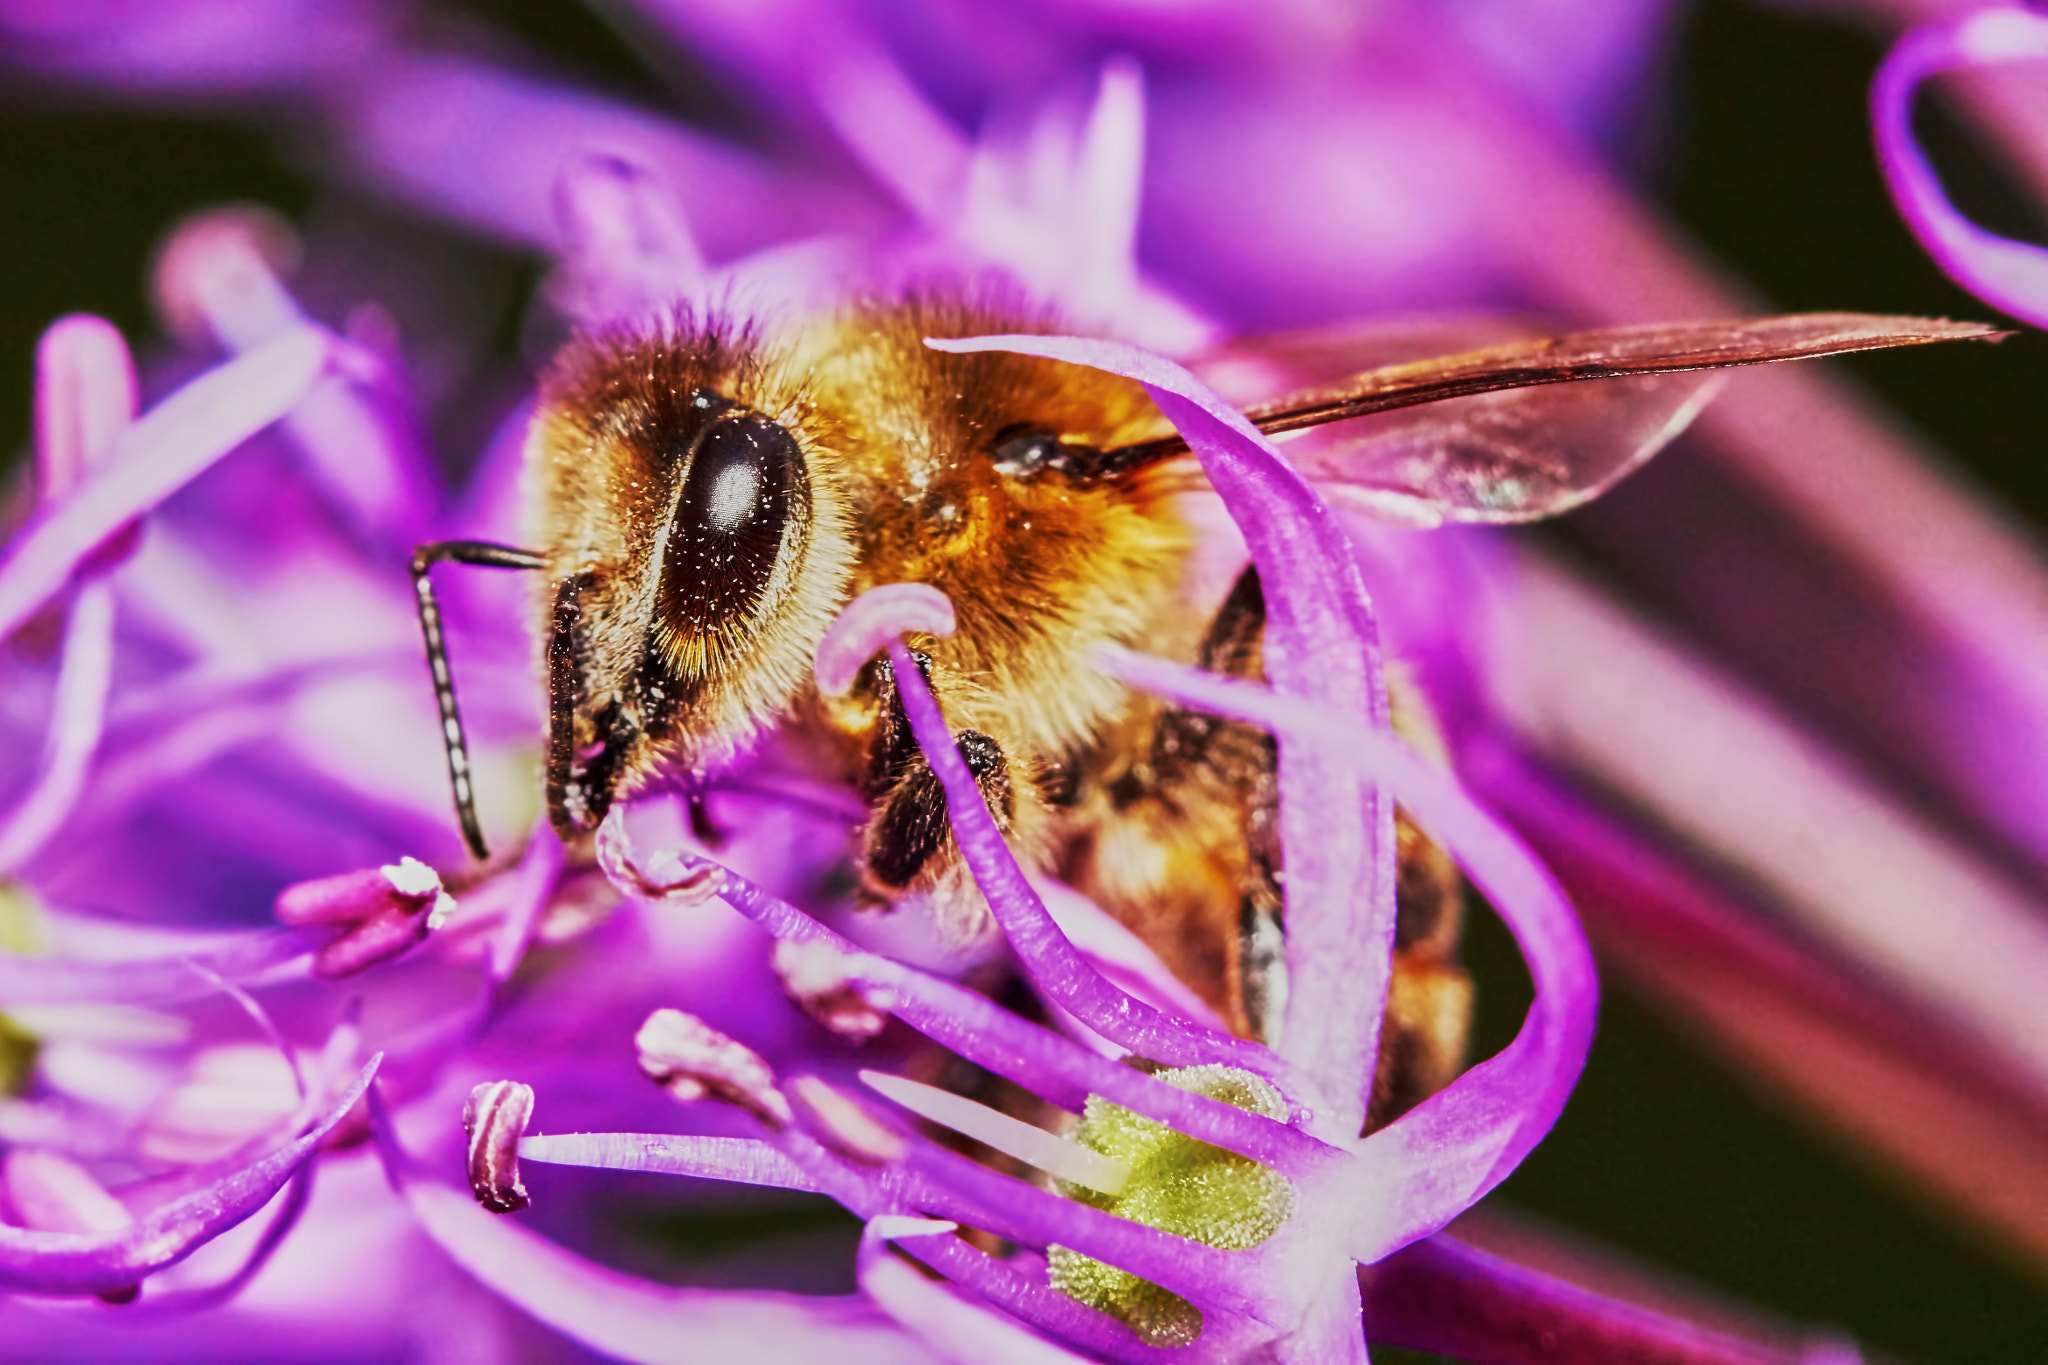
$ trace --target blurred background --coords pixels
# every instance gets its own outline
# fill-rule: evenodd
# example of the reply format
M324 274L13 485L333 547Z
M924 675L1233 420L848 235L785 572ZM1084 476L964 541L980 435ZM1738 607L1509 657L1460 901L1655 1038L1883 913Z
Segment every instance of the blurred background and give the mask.
M1488 1205L1497 1239L1531 1219L1583 1240L1588 1258L1622 1256L1701 1293L1853 1337L1874 1356L1934 1362L2048 1360L2048 1268L1954 1214L1891 1167L1849 1147L1610 973L1599 1038L1584 1080L1556 1132ZM232 201L268 205L300 225L319 268L297 286L310 311L332 322L365 297L397 317L439 459L458 480L523 395L525 378L552 338L531 302L549 264L538 251L331 175L322 129L263 102L136 89L126 98L18 65L0 92L0 453L18 461L28 445L33 344L54 316L85 310L113 319L145 358L164 328L146 292L152 250L168 227L193 210ZM1902 227L1879 176L1865 116L1867 84L1887 42L1873 11L1702 0L1646 21L1618 106L1595 138L1617 171L1771 308L1994 316L1947 281ZM741 140L758 135L749 95L709 56L647 26L633 11L542 0L441 0L406 11L422 43L445 42ZM1854 361L1845 366L2033 531L2048 529L2048 339L2028 331L1997 348L1942 348ZM1937 100L1922 101L1921 132L1960 208L1995 231L2044 242L2048 226ZM1660 586L1632 581L1609 528L1685 490L1647 477L1604 507L1537 534L1656 613ZM1467 953L1481 988L1477 1051L1490 1052L1513 1033L1527 994L1513 946L1490 917L1476 916ZM650 1241L742 1238L745 1231L711 1221L647 1227ZM1169 225L1146 219L1140 237L1173 279Z

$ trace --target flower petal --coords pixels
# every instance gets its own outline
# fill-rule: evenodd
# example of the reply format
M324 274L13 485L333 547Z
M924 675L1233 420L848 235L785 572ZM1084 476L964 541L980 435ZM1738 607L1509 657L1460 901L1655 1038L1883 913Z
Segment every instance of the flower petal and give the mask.
M928 1279L886 1251L889 1240L917 1239L953 1233L955 1224L895 1215L885 1215L869 1220L864 1230L857 1259L857 1277L864 1292L893 1319L949 1360L973 1360L984 1365L1081 1365L1083 1359L961 1295L946 1284Z
M587 156L565 169L556 193L556 208L566 240L562 250L563 265L547 291L559 307L586 327L641 322L655 311L695 292L705 280L706 266L675 196L653 168L626 156L599 153Z
M1309 701L1125 651L1103 651L1104 661L1119 677L1164 696L1322 746L1324 752L1383 782L1430 836L1450 851L1514 933L1527 961L1536 992L1528 1018L1509 1046L1394 1123L1360 1142L1359 1195L1349 1245L1353 1258L1368 1263L1442 1226L1505 1178L1553 1125L1586 1063L1597 1009L1597 983L1589 950L1570 906L1553 879L1516 836L1465 795L1455 782L1390 735L1346 720Z
M114 460L80 485L70 497L38 514L0 553L0 639L10 634L62 588L82 559L126 523L156 506L257 432L283 417L309 389L328 363L332 341L324 331L301 326L208 372L160 402L123 434Z
M1093 1093L1191 1135L1285 1171L1326 1165L1338 1150L1280 1123L1177 1088L1096 1054L1027 1022L982 995L909 966L865 952L754 883L699 858L664 853L655 857L675 864L671 874L695 888L703 868L716 875L715 895L778 938L799 941L824 938L847 955L846 976L876 992L876 1004L929 1038L1077 1113ZM617 806L599 831L600 860L615 885L631 896L649 894Z
M973 991L836 940L849 955L848 976L884 993L891 1013L931 1039L1077 1113L1091 1094L1098 1094L1195 1137L1287 1171L1322 1164L1335 1150L1285 1125L1162 1083L1118 1062L1112 1062L1029 1023ZM721 897L742 913L770 925L801 913L729 873Z
M545 817L538 821L512 877L511 901L489 950L489 973L492 980L501 983L509 980L529 946L564 866L565 850Z
M1367 1285L1365 1320L1367 1336L1387 1344L1495 1365L1590 1365L1622 1360L1655 1360L1664 1365L1789 1365L1818 1355L1743 1340L1631 1304L1613 1300L1528 1269L1443 1235L1404 1248L1361 1278Z
M120 332L109 321L81 313L60 319L46 330L37 348L35 412L38 498L46 503L65 497L93 471L107 463L123 433L133 423L137 407L137 382L130 353Z
M206 994L215 987L191 969L195 962L228 981L245 979L309 953L327 937L320 931L249 931L210 948L182 955L107 962L68 960L0 952L0 1005L92 1003L114 1001L132 1005L169 1004Z
M1243 534L1260 575L1267 609L1267 668L1277 686L1364 722L1384 724L1387 712L1375 619L1348 538L1339 520L1248 421L1179 365L1120 343L1072 338L999 336L926 342L943 352L1008 351L1087 365L1139 381L1184 436ZM1372 1072L1389 976L1395 917L1393 805L1349 773L1325 762L1315 742L1291 745L1280 745L1280 822L1286 861L1286 908L1289 999L1278 1052L1302 1067L1322 1091L1321 1131L1347 1139L1362 1127L1365 1103L1359 1078Z
M1176 1066L1220 1063L1271 1076L1277 1060L1264 1047L1165 1013L1119 990L1089 963L1059 929L1012 855L956 745L923 677L904 646L894 640L888 645L899 696L925 759L944 788L955 841L1014 952L1042 993L1096 1032L1148 1059Z
M11 873L26 864L64 824L77 802L102 735L113 668L115 608L111 587L101 580L86 583L73 601L64 637L52 711L46 731L40 765L29 789L0 824L0 874Z
M325 1137L362 1098L382 1059L377 1055L305 1135L207 1187L181 1197L120 1230L97 1234L51 1233L0 1226L0 1287L41 1293L86 1294L123 1289L180 1260L204 1243L256 1213L314 1154Z
M641 1365L687 1365L706 1360L816 1357L844 1365L916 1365L935 1359L861 1297L834 1298L762 1291L722 1291L657 1285L595 1264L507 1219L482 1210L467 1192L416 1177L409 1158L398 1146L385 1107L372 1093L372 1111L387 1175L428 1236L478 1281L542 1323L599 1352Z
M1967 66L2048 59L2048 18L2017 7L1994 7L1914 30L1897 44L1878 71L1871 92L1871 111L1881 166L1900 212L1927 250L1954 279L1986 301L2037 326L2048 327L2048 248L2011 239L1983 230L1956 210L1912 132L1913 98L1923 82L1944 71Z

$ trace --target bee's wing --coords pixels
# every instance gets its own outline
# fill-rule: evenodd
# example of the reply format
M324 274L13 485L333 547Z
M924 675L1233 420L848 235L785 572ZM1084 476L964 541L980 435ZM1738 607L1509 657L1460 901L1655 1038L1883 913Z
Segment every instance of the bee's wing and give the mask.
M1390 364L1247 409L1248 418L1273 436L1344 424L1288 443L1302 472L1340 493L1340 499L1410 523L1528 521L1570 509L1611 485L1680 432L1709 397L1720 368L1959 339L1996 339L2006 334L1984 325L1935 319L1814 313L1763 319L1605 329L1497 345L1431 359ZM1185 452L1185 442L1169 437L1105 453L1112 468L1129 468ZM1217 368L1225 376L1251 361L1240 352Z
M1681 434L1725 379L1716 371L1693 371L1473 395L1365 417L1280 438L1290 461L1333 502L1405 524L1432 526L1446 522L1516 523L1557 515L1599 495Z

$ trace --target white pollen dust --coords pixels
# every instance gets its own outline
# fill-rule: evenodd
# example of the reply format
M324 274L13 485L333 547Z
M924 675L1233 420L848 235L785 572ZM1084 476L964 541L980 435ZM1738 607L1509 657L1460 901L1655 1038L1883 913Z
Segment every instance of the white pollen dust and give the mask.
M748 519L759 488L760 475L749 463L735 463L718 472L710 491L706 511L708 524L716 531L730 532Z

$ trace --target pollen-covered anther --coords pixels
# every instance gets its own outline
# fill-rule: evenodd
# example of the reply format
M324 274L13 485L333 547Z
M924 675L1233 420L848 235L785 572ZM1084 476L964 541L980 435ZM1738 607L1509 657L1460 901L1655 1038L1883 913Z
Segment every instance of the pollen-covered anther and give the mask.
M900 1161L906 1150L904 1138L868 1112L864 1106L817 1076L800 1076L791 1081L786 1092L801 1121L802 1128L831 1150L863 1165L880 1166Z
M614 806L599 827L594 845L599 867L616 889L644 900L691 906L717 895L725 883L725 870L713 862L669 849L659 850L643 863L637 857L624 824L624 806Z
M880 1033L887 1022L887 1016L849 975L847 955L822 938L803 941L782 939L775 942L770 964L788 997L811 1018L836 1035L855 1042L864 1042Z
M1064 1179L1057 1183L1062 1193L1076 1200L1157 1229L1226 1251L1256 1247L1281 1228L1294 1213L1294 1187L1275 1170L1197 1139L1096 1096L1089 1097L1074 1142L1130 1169L1130 1178L1120 1192L1112 1194ZM1136 1275L1060 1246L1048 1248L1049 1279L1054 1288L1129 1325L1152 1346L1170 1347L1189 1344L1201 1333L1202 1315L1199 1307ZM1267 1081L1241 1069L1213 1064L1158 1072L1157 1080L1279 1121L1287 1118L1286 1101Z
M292 926L341 926L346 931L314 953L313 974L324 979L341 979L402 954L444 923L457 907L434 869L408 856L396 864L294 884L279 894L274 909L279 921Z
M8 1152L0 1173L0 1188L9 1220L21 1227L39 1231L88 1234L118 1231L131 1223L131 1213L86 1170L59 1152L34 1148L16 1148ZM100 1292L98 1297L111 1304L131 1303L140 1293L140 1285Z
M757 1053L698 1019L677 1009L663 1008L650 1015L634 1039L642 1072L680 1101L691 1102L709 1098L737 1105L777 1130L788 1126L793 1118L789 1102L777 1087L774 1072Z
M519 1173L518 1144L530 1120L535 1098L532 1088L517 1081L499 1081L477 1084L466 1100L462 1123L467 1140L466 1168L472 1191L481 1206L495 1213L517 1212L531 1205Z

